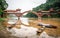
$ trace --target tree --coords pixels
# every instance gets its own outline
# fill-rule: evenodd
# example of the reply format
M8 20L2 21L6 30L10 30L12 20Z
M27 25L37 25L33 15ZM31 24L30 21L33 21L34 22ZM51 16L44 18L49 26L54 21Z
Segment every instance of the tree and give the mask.
M32 17L37 18L37 16L31 12L30 12L26 15L24 16L27 17Z
M4 12L2 11L5 10L8 6L8 5L5 0L0 0L0 16L2 17Z
M47 0L46 3L40 5L34 8L33 7L33 11L38 11L39 9L47 11L48 10L51 8L55 8L53 9L57 11L60 10L60 0ZM34 16L33 13L32 15ZM53 13L54 18L56 15L54 17L54 15ZM57 12L56 11L56 13L57 13ZM27 15L28 15L28 14L27 13ZM29 16L30 16L30 15L29 14Z

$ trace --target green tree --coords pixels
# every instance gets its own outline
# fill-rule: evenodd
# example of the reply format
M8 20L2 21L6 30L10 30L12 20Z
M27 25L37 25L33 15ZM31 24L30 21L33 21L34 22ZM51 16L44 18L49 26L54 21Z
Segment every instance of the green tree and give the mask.
M0 14L1 18L4 12L2 11L5 10L8 6L8 5L5 0L0 0Z
M40 5L34 8L33 7L33 11L36 11L36 13L39 9L44 10L49 10L51 8L55 8L53 9L57 11L60 10L60 0L47 0L46 3ZM58 16L56 13L55 15L53 14L52 13L53 17ZM28 13L27 16L30 16ZM34 14L31 15L36 16ZM60 15L60 14L59 13L59 15Z
M31 12L30 12L26 15L24 16L27 17L32 17L36 18L37 16Z

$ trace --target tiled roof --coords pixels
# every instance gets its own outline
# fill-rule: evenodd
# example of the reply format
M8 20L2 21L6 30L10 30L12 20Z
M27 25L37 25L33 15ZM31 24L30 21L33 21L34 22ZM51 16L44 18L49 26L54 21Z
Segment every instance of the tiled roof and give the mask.
M20 11L22 9L18 9L14 10L5 10L3 11L8 13L9 12L13 12L14 13Z
M6 12L18 12L15 10L3 10Z

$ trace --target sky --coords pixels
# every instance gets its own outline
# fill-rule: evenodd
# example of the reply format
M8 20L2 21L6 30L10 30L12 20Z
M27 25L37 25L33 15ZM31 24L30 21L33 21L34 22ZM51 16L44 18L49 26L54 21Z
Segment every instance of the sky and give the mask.
M6 0L6 1L8 4L8 8L6 9L12 10L19 9L17 8L21 9L21 13L22 12L29 10L32 10L32 8L36 7L46 2L46 0Z

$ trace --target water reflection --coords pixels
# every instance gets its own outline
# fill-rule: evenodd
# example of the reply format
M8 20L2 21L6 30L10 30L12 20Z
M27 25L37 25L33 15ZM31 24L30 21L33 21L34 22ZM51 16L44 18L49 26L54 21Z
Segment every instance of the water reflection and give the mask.
M29 19L27 18L21 17L21 19L20 19L23 24L29 25Z

